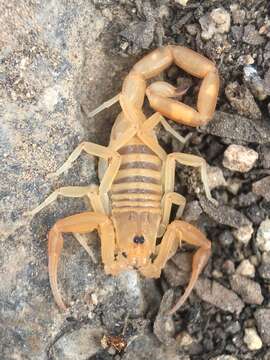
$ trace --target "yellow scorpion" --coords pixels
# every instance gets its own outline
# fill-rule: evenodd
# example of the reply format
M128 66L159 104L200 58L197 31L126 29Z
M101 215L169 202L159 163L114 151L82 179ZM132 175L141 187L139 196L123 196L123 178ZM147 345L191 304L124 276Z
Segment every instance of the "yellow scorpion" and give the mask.
M57 282L57 268L63 244L63 233L73 233L87 252L92 254L82 234L97 230L101 241L101 255L106 273L114 275L127 269L134 268L146 277L158 278L168 259L174 255L182 241L198 247L193 257L191 278L183 295L170 311L172 315L186 300L193 288L211 253L211 244L204 234L192 225L180 220L169 222L172 204L176 204L183 210L186 202L185 198L174 191L176 162L186 165L200 168L202 180L207 198L213 201L208 185L205 160L197 156L178 152L167 154L158 142L154 129L158 123L183 143L184 139L168 124L164 117L186 125L194 127L209 123L215 110L219 88L219 77L215 65L205 57L187 48L180 46L166 46L155 50L136 63L124 81L121 93L97 109L93 114L119 100L122 111L117 117L112 129L108 147L88 142L80 143L67 160L54 174L58 176L68 169L84 150L89 155L100 157L100 185L80 187L74 186L62 187L56 190L41 204L30 212L32 216L51 203L59 196L70 197L88 197L93 211L85 212L58 220L49 232L48 241L48 264L50 284L54 298L59 308L65 310L66 306L62 299ZM146 80L156 76L170 66L173 62L188 73L202 80L198 96L197 111L176 99L180 95L176 87L162 81L157 81L147 87ZM151 106L156 112L147 119L142 111L145 93ZM162 238L158 246L157 238Z

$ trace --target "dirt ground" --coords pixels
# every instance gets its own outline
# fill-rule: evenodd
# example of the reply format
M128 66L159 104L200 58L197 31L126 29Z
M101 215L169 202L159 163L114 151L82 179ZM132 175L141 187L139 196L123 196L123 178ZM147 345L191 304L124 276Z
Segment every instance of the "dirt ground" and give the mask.
M0 159L1 164L0 191L0 353L3 360L31 359L118 360L168 359L173 360L270 360L270 116L270 4L268 0L202 1L189 0L184 7L180 1L77 0L11 1L0 5L1 43L0 68ZM71 235L66 236L59 272L59 282L62 294L70 306L66 313L60 313L53 300L47 275L47 233L57 219L86 210L88 204L81 199L60 199L31 219L25 213L36 206L59 186L98 184L96 159L83 155L69 171L54 180L46 175L58 168L80 141L87 140L106 145L113 122L120 110L118 104L92 118L88 115L96 107L119 92L124 78L135 62L151 50L167 44L185 45L215 62L220 75L221 83L216 113L210 124L196 129L169 122L182 135L191 134L188 142L183 146L162 129L157 129L159 141L167 152L181 151L202 156L207 162L212 195L218 202L218 207L207 201L197 170L177 165L176 190L188 199L183 218L201 229L212 242L212 256L188 301L172 318L164 315L185 288L190 274L192 249L184 246L167 264L159 280L143 279L133 270L116 277L106 276L100 261L100 248L96 233L88 236L97 262L94 263ZM195 107L200 82L182 71L174 65L158 77L180 87L188 83L189 89L182 100ZM145 114L152 112L145 100ZM174 208L172 219L178 215Z

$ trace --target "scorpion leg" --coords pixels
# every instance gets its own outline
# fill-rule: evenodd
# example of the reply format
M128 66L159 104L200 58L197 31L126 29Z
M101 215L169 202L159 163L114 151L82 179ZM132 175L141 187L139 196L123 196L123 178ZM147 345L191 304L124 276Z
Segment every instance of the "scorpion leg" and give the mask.
M190 294L200 274L208 261L211 251L211 244L204 234L195 227L194 226L183 221L175 220L168 226L160 245L157 257L152 264L142 268L140 270L144 276L158 278L160 275L162 268L164 268L169 258L173 256L182 240L191 245L199 247L199 248L195 253L192 262L192 273L187 287L183 295L169 312L170 315L176 312L183 304Z
M173 205L174 204L179 206L180 214L181 216L182 214L186 204L186 198L181 195L175 192L165 192L165 194L163 197L161 205L162 211L162 218L158 234L158 237L161 237L164 233L168 225L170 217L172 204Z
M212 203L217 204L217 202L211 195L208 182L206 166L206 161L202 158L198 156L190 154L180 153L172 153L167 156L165 167L165 191L172 191L174 187L175 177L175 171L176 161L184 165L196 167L200 168L201 172L201 178L203 183L206 196Z
M99 230L101 238L101 248L102 258L104 263L110 265L114 260L115 243L113 226L107 215L91 212L80 213L57 221L49 233L48 253L49 257L49 261L48 266L50 283L54 298L57 304L63 311L67 308L63 301L58 287L57 278L57 270L59 259L63 245L63 238L62 233L86 233L91 232L96 229Z
M84 142L79 144L66 161L55 173L50 174L50 176L58 176L70 168L72 164L79 156L83 150L90 155L96 156L110 161L109 165L100 184L99 189L100 198L107 215L109 212L109 202L107 193L111 186L120 166L121 162L121 158L120 154L113 150L109 147L105 147L100 145L89 142Z
M211 243L205 236L202 232L192 225L183 221L175 220L168 226L172 226L180 241L182 240L191 245L193 245L200 248L195 252L193 257L192 264L192 271L190 279L187 287L184 293L181 297L169 312L169 316L170 315L176 312L183 304L189 296L194 287L197 280L202 271L207 263L211 253Z
M88 196L90 200L92 207L93 205L91 199L94 194L97 193L97 186L93 185L95 186L78 187L80 186L72 186L62 187L56 190L51 194L38 206L34 209L26 213L29 215L34 216L44 208L54 202L58 197L59 196L77 198ZM97 211L96 208L95 211Z

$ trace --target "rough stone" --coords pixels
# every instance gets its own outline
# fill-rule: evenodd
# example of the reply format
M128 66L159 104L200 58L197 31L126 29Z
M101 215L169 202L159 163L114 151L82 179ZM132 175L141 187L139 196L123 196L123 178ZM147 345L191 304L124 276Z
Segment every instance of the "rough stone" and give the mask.
M235 4L234 4L230 6L231 12L232 10L232 15L233 23L235 24L239 24L239 25L243 24L244 20L245 20L246 14L245 10L241 9L239 9L239 6Z
M244 81L247 86L248 86L255 98L261 101L266 99L266 97L270 95L270 90L268 82L262 79L258 73L257 69L254 66L248 65L244 67Z
M252 278L254 278L255 274L255 267L248 259L244 259L239 265L236 270L236 273L240 275Z
M246 344L249 350L253 350L252 351L261 349L263 345L261 339L258 334L256 328L246 328L245 330L244 341Z
M254 193L263 197L268 201L270 201L270 194L269 190L270 186L270 176L267 176L256 182L252 184L252 190Z
M162 299L160 306L160 308L154 323L154 334L156 335L160 342L166 345L170 345L174 343L174 339L173 337L175 333L175 328L174 323L171 316L168 316L167 313L173 306L173 290L169 289L171 290L166 291Z
M202 31L201 36L204 40L208 40L212 38L215 34L221 34L229 32L230 28L230 21L231 23L230 14L223 8L216 8L209 14L207 14L200 18L199 21L202 28Z
M66 333L55 342L52 349L53 349L54 357L56 360L60 360L64 359L69 360L73 360L75 356L77 360L84 360L96 354L101 348L101 339L104 333L104 329L100 328L92 328L86 325L79 329L70 333Z
M200 205L201 205L203 210L218 223L221 224L228 225L235 228L239 228L241 227L250 225L250 222L244 214L233 208L225 205L220 205L217 207L208 200L203 196L199 196Z
M216 111L214 115L213 120L206 126L200 127L199 131L221 137L226 138L233 140L242 141L250 143L267 144L269 143L270 133L270 128L267 122L263 122L255 119L251 119L235 114L230 114L226 112Z
M258 106L254 99L253 95L252 94L248 88L242 85L241 86L238 82L235 82L228 84L226 88L225 89L225 93L232 106L237 112L240 115L246 116L251 118L260 119L262 115Z
M270 309L268 308L261 308L257 310L254 315L256 320L258 331L260 335L261 338L266 345L270 345Z
M225 167L232 171L238 171L244 173L250 171L254 165L258 158L258 153L255 151L249 148L239 145L231 144L226 150L224 154L223 165Z
M263 298L260 285L254 281L243 276L236 274L230 279L230 283L233 291L234 291L239 295L240 295L244 302L250 304L255 304L259 305L263 303L264 298Z
M261 263L259 267L259 272L262 278L266 280L270 280L270 253L268 252L266 252L262 254L262 256Z
M248 244L252 237L253 232L254 232L252 224L247 224L249 225L242 226L237 229L233 231L233 234L238 241L244 244Z
M270 219L265 219L260 225L257 232L256 238L256 242L260 250L264 252L269 252L270 250Z
M209 360L237 360L239 359L234 356L230 355L219 355L221 356L214 357Z
M187 204L184 210L183 217L184 220L188 222L197 221L202 212L202 209L199 203L199 201L195 200L188 203Z
M243 310L244 304L240 298L232 291L226 288L215 281L211 282L210 280L201 278L197 282L195 286L196 292L200 298L204 301L208 302L217 307L225 311L238 314Z
M187 252L177 252L173 257L166 265L163 271L165 278L172 287L181 286L185 285L187 282L190 276L191 267L192 261L192 254L191 254Z
M210 190L220 187L224 187L226 186L226 182L224 177L223 174L222 169L221 169L218 167L211 166L207 166L208 185L209 185Z
M250 45L259 45L263 44L265 40L264 39L259 33L256 29L254 25L250 24L245 26L244 31L243 41Z

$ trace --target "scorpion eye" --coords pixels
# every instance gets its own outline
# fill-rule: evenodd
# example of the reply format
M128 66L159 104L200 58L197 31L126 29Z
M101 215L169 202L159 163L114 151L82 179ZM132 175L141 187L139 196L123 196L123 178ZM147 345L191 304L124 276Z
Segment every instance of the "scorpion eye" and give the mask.
M137 235L133 238L133 242L136 244L143 244L145 240L143 236L137 236Z

